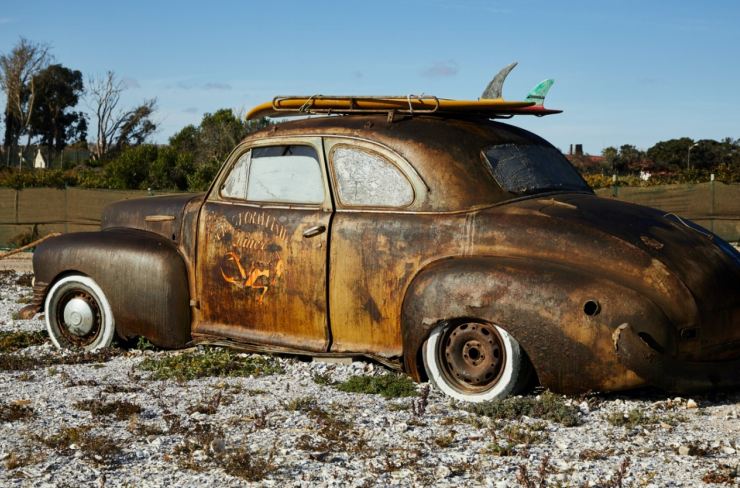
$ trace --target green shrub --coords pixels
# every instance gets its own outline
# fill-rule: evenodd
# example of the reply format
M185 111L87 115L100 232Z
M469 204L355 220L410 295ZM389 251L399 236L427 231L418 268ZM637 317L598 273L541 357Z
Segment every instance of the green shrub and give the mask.
M580 420L577 414L577 408L566 405L562 396L547 391L536 398L529 397L500 399L468 405L463 408L469 412L498 419L504 419L513 420L525 415L532 418L537 418L557 422L567 427L579 425Z
M283 374L283 369L271 358L267 359L260 356L239 357L236 353L222 349L206 348L204 352L187 353L159 358L148 358L141 362L136 368L152 372L151 379L175 379L179 381L184 381L206 377L231 377L258 376L276 374Z
M353 376L348 381L341 383L335 387L341 391L348 392L374 394L380 394L387 398L394 398L414 396L419 396L414 383L408 376L397 374L384 374L384 375L372 377L368 376Z

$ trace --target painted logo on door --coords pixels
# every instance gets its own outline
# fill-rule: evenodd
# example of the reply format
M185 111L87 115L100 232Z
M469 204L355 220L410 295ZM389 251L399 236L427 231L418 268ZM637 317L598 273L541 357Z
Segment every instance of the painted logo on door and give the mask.
M252 294L259 304L263 304L269 293L280 288L281 282L285 279L286 267L283 257L286 244L286 228L276 221L274 217L263 212L252 212L246 211L231 215L229 219L223 216L216 219L215 238L229 250L222 257L219 264L222 277L227 282Z

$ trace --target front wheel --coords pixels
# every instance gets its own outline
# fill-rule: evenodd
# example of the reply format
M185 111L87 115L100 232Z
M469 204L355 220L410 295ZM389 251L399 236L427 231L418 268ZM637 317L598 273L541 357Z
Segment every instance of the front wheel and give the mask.
M425 366L430 382L445 394L459 400L470 402L478 402L504 398L520 391L528 384L532 371L532 366L518 342L505 331L496 325L478 322L462 321L441 324L432 331L424 347Z
M110 346L115 335L115 322L110 305L101 288L92 278L81 275L68 275L56 282L51 289L46 298L45 305L45 315L48 333L53 344L58 348L78 347L88 351L93 351Z

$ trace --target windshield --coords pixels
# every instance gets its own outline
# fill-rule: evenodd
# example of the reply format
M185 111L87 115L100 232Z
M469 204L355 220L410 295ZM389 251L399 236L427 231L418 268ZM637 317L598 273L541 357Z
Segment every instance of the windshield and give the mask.
M523 195L555 191L585 191L591 193L591 189L577 171L561 153L553 147L539 145L503 144L491 147L483 151L483 160L493 176L502 188L509 192Z

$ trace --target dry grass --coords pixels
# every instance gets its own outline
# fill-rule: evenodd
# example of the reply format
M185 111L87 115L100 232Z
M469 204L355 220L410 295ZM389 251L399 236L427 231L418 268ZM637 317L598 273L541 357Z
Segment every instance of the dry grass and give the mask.
M125 401L118 400L111 402L106 402L105 400L93 399L89 399L79 401L73 404L74 409L90 412L94 417L103 416L114 416L119 420L126 420L144 411L139 405Z
M24 332L16 332L0 331L0 353L5 353L14 352L18 350L32 346L36 346L41 345L48 341L48 335L46 331Z
M0 403L0 421L5 422L11 422L29 420L35 415L34 409L31 407L26 405L10 404L6 404Z

